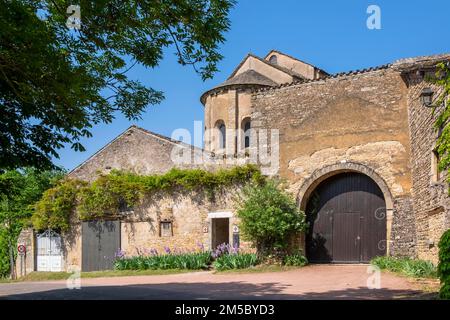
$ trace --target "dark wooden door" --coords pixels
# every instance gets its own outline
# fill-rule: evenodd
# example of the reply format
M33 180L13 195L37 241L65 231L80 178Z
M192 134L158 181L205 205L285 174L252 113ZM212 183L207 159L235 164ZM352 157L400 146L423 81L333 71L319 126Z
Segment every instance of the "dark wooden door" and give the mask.
M360 212L338 212L334 214L332 227L333 233L333 246L332 250L333 256L333 262L340 263L338 262L349 263L353 262L355 263L360 262Z
M82 271L112 270L116 253L120 250L120 221L92 221L88 222L83 222L82 227Z
M212 219L212 249L216 249L219 245L224 244L229 244L229 218L216 218Z
M371 178L359 173L342 173L325 180L318 186L311 196L306 209L307 217L310 227L306 237L306 249L308 258L312 262L321 262L350 263L369 262L373 257L385 254L386 240L386 226L385 203L382 191Z

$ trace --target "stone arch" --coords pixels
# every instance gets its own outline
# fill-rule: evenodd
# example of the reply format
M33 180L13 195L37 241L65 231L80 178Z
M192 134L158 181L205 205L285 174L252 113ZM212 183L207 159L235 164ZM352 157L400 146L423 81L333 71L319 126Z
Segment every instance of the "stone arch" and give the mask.
M310 196L320 183L329 178L337 174L348 172L354 172L364 174L373 180L381 190L383 194L386 206L386 226L387 230L386 237L387 244L389 244L391 240L392 219L393 217L394 203L392 195L386 183L382 177L371 168L363 164L352 162L342 162L331 165L329 165L314 171L309 178L306 179L300 188L297 197L297 202L301 210L305 210ZM387 255L389 255L390 247L391 246L387 245Z
M371 178L380 188L384 196L386 204L386 210L393 211L393 201L391 193L385 181L374 170L367 166L359 163L351 162L344 162L331 165L315 170L311 176L306 179L299 190L297 198L300 209L304 210L309 197L314 190L321 182L334 175L345 172L355 172L364 174Z

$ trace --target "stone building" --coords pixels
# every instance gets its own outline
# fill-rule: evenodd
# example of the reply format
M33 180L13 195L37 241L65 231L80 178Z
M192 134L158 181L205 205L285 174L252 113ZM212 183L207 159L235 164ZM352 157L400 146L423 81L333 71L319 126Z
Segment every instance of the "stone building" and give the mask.
M400 60L383 66L331 75L319 68L273 49L264 59L249 53L225 82L204 93L200 99L204 106L205 142L202 150L133 126L71 172L69 176L87 180L93 179L98 173L118 169L145 174L166 172L173 167L200 167L210 170L224 166L253 162L264 167L260 150L265 149L277 161L276 170L269 172L289 181L289 190L297 199L299 207L307 213L310 229L297 243L312 262L366 262L376 255L410 256L437 262L437 244L441 235L450 225L448 186L444 174L437 169L438 158L434 149L438 134L434 127L436 115L427 100L439 97L439 89L425 80L427 74L433 73L438 62L450 60L450 54ZM197 194L157 195L116 225L115 247L136 255L144 247L160 247L166 245L192 246L199 241L206 247L213 247L220 242L239 243L238 222L234 216L233 190L228 190L214 203ZM82 267L93 253L82 245L103 222L90 222L98 225L95 230L86 223L76 223L70 237L62 236L62 268L67 269L71 265ZM173 161L182 150L187 151L189 161ZM276 131L275 135L267 134L268 130Z

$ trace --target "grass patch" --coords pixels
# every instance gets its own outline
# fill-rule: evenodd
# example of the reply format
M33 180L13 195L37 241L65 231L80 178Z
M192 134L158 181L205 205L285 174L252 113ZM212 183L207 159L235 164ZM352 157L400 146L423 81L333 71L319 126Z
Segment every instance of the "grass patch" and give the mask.
M386 270L403 275L414 278L437 278L437 268L434 264L429 261L414 259L407 258L385 257L377 257L371 260L371 264L378 266L382 270Z
M109 271L87 272L83 272L81 275L82 278L89 278L110 277L117 277L132 276L155 275L168 275L173 274L193 272L193 270L181 269L168 269L166 270L113 270Z
M105 271L83 272L81 274L81 278L91 278L114 277L136 276L155 275L166 275L182 273L192 272L192 270L177 269L170 269L168 270L109 270ZM61 272L32 272L27 275L16 280L4 279L0 279L0 283L11 283L15 282L48 281L65 280L69 278L73 273Z

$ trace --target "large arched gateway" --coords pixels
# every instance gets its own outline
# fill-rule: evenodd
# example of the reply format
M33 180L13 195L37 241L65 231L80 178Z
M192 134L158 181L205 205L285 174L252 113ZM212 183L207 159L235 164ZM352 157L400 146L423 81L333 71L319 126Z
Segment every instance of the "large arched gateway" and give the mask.
M310 226L306 238L306 252L310 262L323 263L329 262L338 263L355 263L368 262L373 257L386 254L386 203L381 189L371 178L364 174L356 172L346 172L333 175L324 180L311 192L305 209Z

